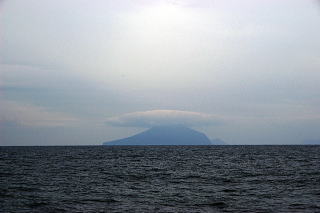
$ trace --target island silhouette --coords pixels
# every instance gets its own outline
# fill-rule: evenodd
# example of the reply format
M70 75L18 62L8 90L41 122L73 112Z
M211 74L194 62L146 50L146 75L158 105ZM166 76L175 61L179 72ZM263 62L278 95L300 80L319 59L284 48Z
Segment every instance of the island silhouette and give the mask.
M220 140L214 140L210 141L210 139L203 133L182 125L170 125L168 126L156 126L149 129L145 131L129 137L121 139L111 141L102 143L105 145L211 145L215 143L215 141L219 141L219 145L224 142Z

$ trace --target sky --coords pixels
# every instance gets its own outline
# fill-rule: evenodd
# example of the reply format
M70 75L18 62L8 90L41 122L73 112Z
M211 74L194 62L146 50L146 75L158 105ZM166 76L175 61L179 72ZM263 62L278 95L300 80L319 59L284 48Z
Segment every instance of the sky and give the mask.
M219 138L230 144L297 144L304 140L320 140L320 3L315 0L139 0L91 0L30 0L26 1L12 0L0 0L0 145L96 145L106 141L131 136L153 125L180 122L205 133L210 138Z

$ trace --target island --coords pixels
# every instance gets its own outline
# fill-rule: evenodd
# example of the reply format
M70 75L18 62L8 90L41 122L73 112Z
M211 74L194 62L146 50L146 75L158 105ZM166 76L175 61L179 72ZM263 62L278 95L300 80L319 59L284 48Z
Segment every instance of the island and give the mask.
M210 139L203 133L182 125L173 125L169 126L156 126L149 129L141 133L123 139L113 140L115 141L104 142L103 145L162 145L213 145L215 140L210 141ZM223 143L220 139L218 143Z
M227 145L227 143L222 140L218 138L214 139L211 139L211 145Z
M316 140L314 139L312 140L308 139L310 140L306 140L301 143L304 145L320 145L320 139Z

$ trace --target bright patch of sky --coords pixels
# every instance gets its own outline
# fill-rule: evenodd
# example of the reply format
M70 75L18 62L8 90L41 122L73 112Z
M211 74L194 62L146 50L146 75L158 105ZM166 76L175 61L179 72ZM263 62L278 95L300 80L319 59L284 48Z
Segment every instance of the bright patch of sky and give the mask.
M124 137L142 130L141 127L117 127L104 125L108 119L138 112L148 112L152 110L174 110L215 115L224 121L220 124L196 127L212 138L221 138L230 144L298 143L306 139L320 139L320 41L320 3L315 0L197 0L160 0L152 1L142 0L98 1L74 0L65 1L33 0L24 1L14 0L0 1L0 131L0 145L100 144L104 141Z

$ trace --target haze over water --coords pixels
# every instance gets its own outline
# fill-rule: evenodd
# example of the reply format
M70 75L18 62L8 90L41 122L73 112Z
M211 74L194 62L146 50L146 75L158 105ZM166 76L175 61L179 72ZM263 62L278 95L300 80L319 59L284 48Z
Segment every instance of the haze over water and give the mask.
M166 125L179 121L204 133L210 138L219 138L230 144L298 144L305 140L320 140L320 62L320 9L318 0L130 0L96 0L89 4L87 0L0 0L0 145L97 145L104 141L109 141L130 136L149 128L155 123Z
M0 0L0 212L40 212L237 212L320 212L320 166L319 146L280 146L286 144L320 144L320 0L79 0ZM190 145L227 144L231 146L144 146L151 145ZM141 146L115 147L124 144ZM270 143L275 146L257 146ZM104 142L109 147L99 146ZM234 146L246 144L254 146Z

